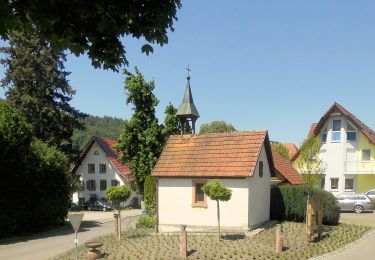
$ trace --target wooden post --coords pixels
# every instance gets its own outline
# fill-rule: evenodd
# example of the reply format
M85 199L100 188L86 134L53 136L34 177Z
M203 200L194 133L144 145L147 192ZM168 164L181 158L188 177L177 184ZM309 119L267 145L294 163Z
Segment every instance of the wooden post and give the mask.
M180 259L185 259L187 256L187 236L186 225L181 225L180 238Z
M118 214L116 213L114 213L114 217L115 221L114 220L115 230L115 236L118 237Z
M283 244L283 226L280 224L279 223L276 227L276 253L281 253L283 250L284 245Z
M311 243L312 241L313 232L314 226L314 204L313 206L314 199L310 197L309 196L307 203L307 213L306 226L307 242Z

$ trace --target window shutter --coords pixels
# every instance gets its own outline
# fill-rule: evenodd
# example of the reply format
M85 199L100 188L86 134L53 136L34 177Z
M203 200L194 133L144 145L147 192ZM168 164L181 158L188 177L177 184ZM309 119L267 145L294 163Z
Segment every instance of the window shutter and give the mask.
M89 190L90 190L90 180L86 182L86 189Z
M92 180L93 184L93 190L96 190L96 185L95 180Z

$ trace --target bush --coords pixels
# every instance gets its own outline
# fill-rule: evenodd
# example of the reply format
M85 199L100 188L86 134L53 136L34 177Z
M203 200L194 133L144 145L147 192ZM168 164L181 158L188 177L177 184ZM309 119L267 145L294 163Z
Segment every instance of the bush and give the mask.
M307 187L304 185L299 185L295 186L289 185L282 186L273 186L271 189L271 200L270 215L271 219L292 221L299 222L304 222L306 215L307 193ZM321 196L323 199L323 224L330 225L337 225L339 221L340 215L340 209L338 205L334 196L330 193L326 191L316 188L311 188L311 196Z
M127 201L130 197L131 195L131 191L129 187L125 186L114 186L107 188L105 192L106 194L106 198L110 201L116 205L120 206L120 203L123 202Z
M156 181L155 177L151 176L147 176L145 179L144 186L144 197L145 207L146 211L150 213L150 215L154 215L156 211Z
M4 210L0 210L0 238L23 233L39 231L48 227L64 223L70 203L70 199L71 187L69 173L69 165L67 157L62 153L53 148L49 147L34 137L31 130L31 126L27 124L25 119L16 112L5 102L0 102L0 165L2 181L0 183L0 188L3 193L0 199L0 203Z
M156 223L155 217L153 216L140 216L137 221L136 226L136 228L154 228Z

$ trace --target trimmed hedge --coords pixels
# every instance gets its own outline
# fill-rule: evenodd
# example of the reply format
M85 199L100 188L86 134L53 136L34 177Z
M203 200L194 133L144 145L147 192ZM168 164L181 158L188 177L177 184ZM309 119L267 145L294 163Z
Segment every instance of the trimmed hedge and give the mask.
M148 211L150 215L154 215L156 211L156 181L155 177L151 176L147 176L145 179L144 186L144 197L145 207L146 211Z
M292 221L299 222L304 222L306 215L307 193L307 187L304 185L285 185L283 186L273 186L271 189L271 198L270 215L271 219ZM328 225L337 225L339 221L340 217L340 208L337 203L335 197L330 193L326 191L322 190L318 188L311 188L311 196L319 196L323 197L323 224Z
M137 221L136 226L136 228L154 228L156 223L155 217L153 216L140 216Z

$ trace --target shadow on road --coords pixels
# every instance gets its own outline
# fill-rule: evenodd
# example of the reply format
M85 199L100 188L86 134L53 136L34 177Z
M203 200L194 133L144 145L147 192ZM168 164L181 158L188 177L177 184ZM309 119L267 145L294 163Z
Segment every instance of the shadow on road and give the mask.
M61 227L53 228L53 229L45 231L43 231L40 233L22 236L19 236L0 240L0 245L8 245L21 242L27 242L32 240L43 239L56 236L61 236L65 235L74 234L74 231L69 221L68 221ZM86 232L93 228L102 226L103 223L95 221L82 221L79 231L80 232Z

